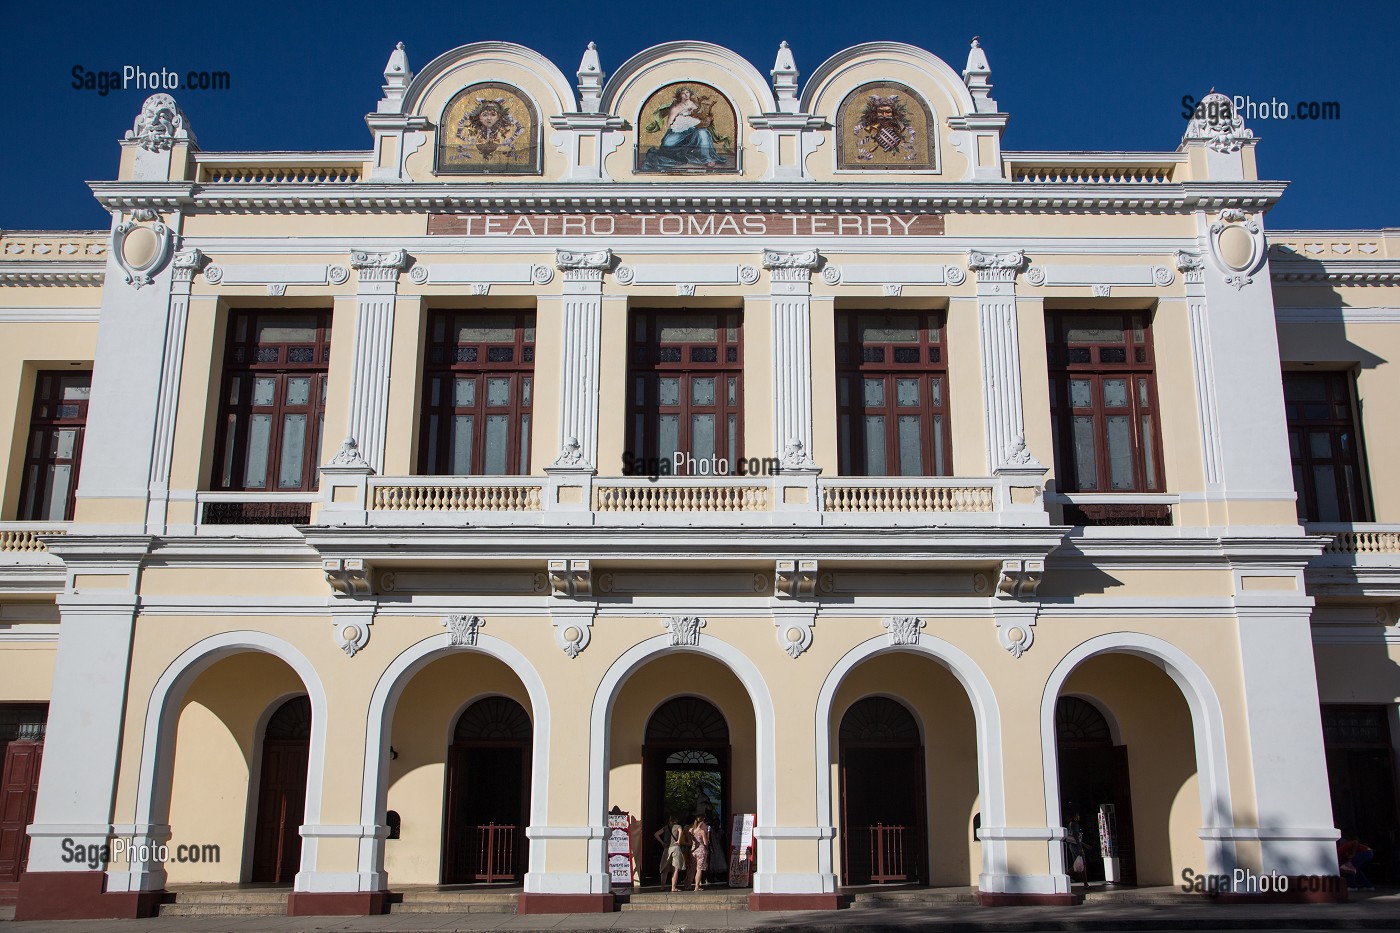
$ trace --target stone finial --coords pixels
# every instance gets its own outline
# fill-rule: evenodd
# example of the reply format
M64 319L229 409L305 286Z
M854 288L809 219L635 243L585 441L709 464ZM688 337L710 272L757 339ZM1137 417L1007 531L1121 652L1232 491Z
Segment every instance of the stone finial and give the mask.
M997 103L990 95L992 85L990 81L991 71L986 55L980 44L980 37L974 37L971 42L966 67L962 73L966 85L973 98L975 113L999 113Z
M799 106L797 93L799 72L796 67L793 55L785 39L780 44L776 57L774 67L770 73L777 101L778 111L782 113L797 113Z
M1213 90L1199 101L1188 124L1182 143L1203 142L1211 149L1221 153L1233 153L1243 148L1245 141L1253 139L1253 132L1245 126L1243 120L1233 102L1227 95L1217 92Z
M136 119L132 130L127 131L125 139L138 142L141 148L153 152L169 151L177 141L187 140L193 145L195 141L182 110L170 94L158 93L148 97Z
M405 95L413 76L406 54L404 43L399 41L390 55L383 74L385 82L382 87L383 97L376 110L381 113L401 113Z
M577 87L580 95L580 111L586 113L599 113L601 106L601 93L605 75L601 68L600 61L595 43L590 40L582 57L577 74L578 83Z

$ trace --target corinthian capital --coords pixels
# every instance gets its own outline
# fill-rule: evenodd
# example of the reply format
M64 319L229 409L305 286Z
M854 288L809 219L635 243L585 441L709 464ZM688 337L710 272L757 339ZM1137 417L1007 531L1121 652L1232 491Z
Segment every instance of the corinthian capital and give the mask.
M785 251L765 249L762 256L762 265L769 270L774 281L807 281L812 273L819 267L821 260L818 250L814 249L798 251Z
M556 250L556 267L565 273L565 281L601 281L603 273L611 268L613 261L613 255L610 249L603 249L585 252L566 250Z
M399 275L411 262L406 250L399 249L383 252L374 252L355 250L351 252L350 265L357 270L361 281L396 282Z

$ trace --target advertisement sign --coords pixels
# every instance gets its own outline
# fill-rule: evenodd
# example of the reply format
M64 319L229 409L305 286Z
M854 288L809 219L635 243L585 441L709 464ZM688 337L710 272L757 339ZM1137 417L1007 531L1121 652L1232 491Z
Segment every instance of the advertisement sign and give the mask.
M615 807L608 813L607 836L607 847L609 875L613 886L632 886L632 859L630 830L631 816Z
M737 814L733 817L729 863L729 884L731 888L741 888L750 886L753 868L752 854L755 814Z

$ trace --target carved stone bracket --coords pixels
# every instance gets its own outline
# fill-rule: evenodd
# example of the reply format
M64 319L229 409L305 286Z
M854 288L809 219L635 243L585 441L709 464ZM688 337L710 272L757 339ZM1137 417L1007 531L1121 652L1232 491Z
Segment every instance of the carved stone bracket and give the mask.
M918 645L920 637L920 630L927 626L924 619L916 617L894 617L883 620L883 625L888 631L888 641L891 646L912 645Z
M328 583L337 594L351 597L369 595L372 591L369 567L363 559L351 558L328 558L322 560L322 568Z
M706 624L704 618L689 616L683 617L671 617L664 620L661 625L669 631L671 647L695 647L699 646L700 629L704 628Z
M810 597L815 595L818 575L818 561L814 559L802 559L796 560L786 559L776 561L776 588L778 596L793 597Z
M476 647L480 630L486 623L481 617L473 615L453 615L443 619L441 624L450 632L450 644L455 647Z
M1022 611L1014 611L998 610L994 615L999 643L1015 658L1019 658L1033 645L1037 611L1036 607L1032 606Z
M996 594L997 598L1021 598L1034 597L1044 573L1044 561L1039 559L1009 559L1003 561L999 575Z
M592 592L591 569L589 560L584 559L550 559L547 565L552 594L559 597L575 597L590 596Z
M785 611L775 612L774 620L775 632L779 645L791 658L796 659L811 646L813 639L813 627L815 619L815 608L804 611Z
M591 638L591 628L597 607L577 608L570 607L565 609L551 611L551 616L556 644L570 659L574 659L589 645Z

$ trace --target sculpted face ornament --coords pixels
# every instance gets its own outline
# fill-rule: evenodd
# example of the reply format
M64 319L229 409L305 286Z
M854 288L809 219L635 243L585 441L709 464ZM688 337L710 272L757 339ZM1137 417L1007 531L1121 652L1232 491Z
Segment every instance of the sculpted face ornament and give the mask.
M898 95L882 96L870 94L859 121L854 128L857 146L857 159L872 160L876 146L887 153L900 155L907 161L915 160L918 154L914 149L917 133L909 118L906 105Z
M127 133L127 139L139 141L142 148L155 152L172 149L178 135L184 128L184 115L172 97L167 94L159 93L149 97L145 102L132 130Z

